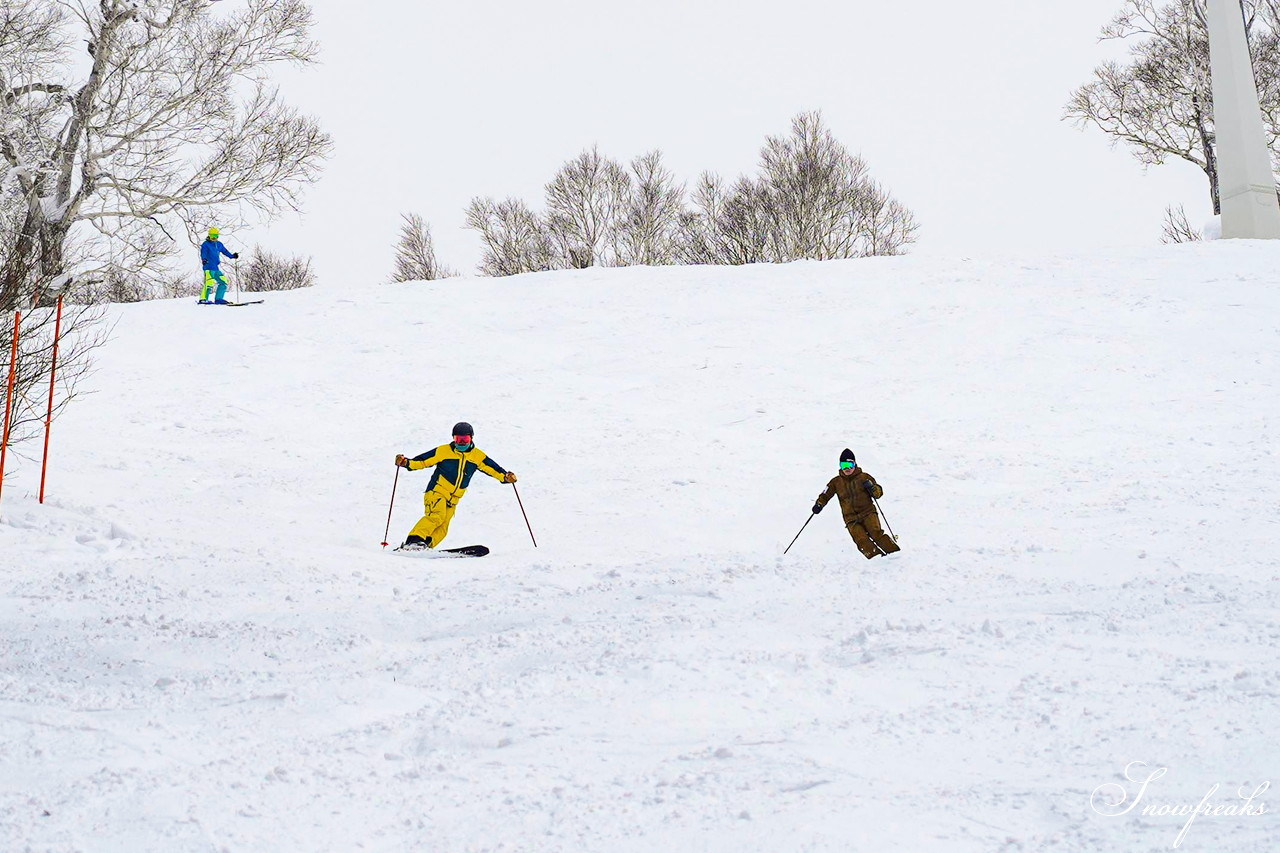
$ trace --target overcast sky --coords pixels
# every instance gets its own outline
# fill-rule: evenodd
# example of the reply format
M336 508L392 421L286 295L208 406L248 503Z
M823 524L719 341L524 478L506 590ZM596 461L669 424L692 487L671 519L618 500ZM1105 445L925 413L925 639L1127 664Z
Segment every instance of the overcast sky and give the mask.
M1145 171L1124 148L1112 149L1101 131L1081 131L1060 119L1071 90L1087 80L1094 66L1120 49L1097 41L1100 29L1121 7L1121 0L1003 0L883 2L864 0L645 0L641 2L558 0L436 2L432 0L314 0L321 65L279 77L289 101L318 116L337 146L321 181L306 193L302 217L291 214L268 227L223 238L233 249L259 241L271 249L314 256L322 287L388 278L401 212L418 212L430 222L442 260L472 275L481 250L476 235L463 227L463 209L474 195L518 196L541 209L543 185L563 162L593 143L620 162L657 147L678 177L691 183L706 168L730 178L754 170L764 135L785 133L795 113L817 109L847 148L865 156L873 176L915 212L922 227L916 253L955 255L1013 250L1064 250L1157 243L1165 205L1182 202L1197 225L1210 215L1206 181L1199 169L1181 162Z

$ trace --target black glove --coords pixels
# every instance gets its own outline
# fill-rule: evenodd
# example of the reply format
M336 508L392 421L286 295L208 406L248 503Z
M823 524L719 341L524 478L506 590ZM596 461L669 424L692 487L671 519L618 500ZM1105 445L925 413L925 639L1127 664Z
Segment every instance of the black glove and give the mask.
M234 259L238 259L239 256L238 253L232 253L231 257Z
M874 491L874 484L869 480L864 481L864 489L869 495L873 495Z
M822 511L823 507L820 503L815 503L812 509L812 513L816 515Z

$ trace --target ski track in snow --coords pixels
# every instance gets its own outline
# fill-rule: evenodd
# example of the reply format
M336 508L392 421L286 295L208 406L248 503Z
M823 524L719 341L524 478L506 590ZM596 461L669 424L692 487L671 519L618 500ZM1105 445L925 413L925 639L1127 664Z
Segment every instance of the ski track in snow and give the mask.
M19 458L0 505L0 851L911 851L1145 851L1170 849L1186 818L1098 815L1089 795L1136 760L1171 769L1150 795L1157 802L1197 802L1216 781L1222 802L1248 781L1278 780L1280 478L1270 431L1280 350L1276 250L1263 244L1216 244L1077 256L959 260L909 258L730 269L630 269L273 294L249 312L200 312L184 301L113 307L116 330L81 398L55 426L49 502L34 502L39 465ZM401 559L379 549L397 452L416 454L442 442L456 419L476 424L478 446L517 473L539 546L535 551L508 487L477 475L445 545L488 544L495 553L480 560ZM847 445L886 488L881 503L905 551L870 563L856 554L832 506L781 556ZM1274 851L1280 831L1271 807L1262 817L1199 817L1181 851ZM390 536L396 543L418 517L427 473L401 473Z

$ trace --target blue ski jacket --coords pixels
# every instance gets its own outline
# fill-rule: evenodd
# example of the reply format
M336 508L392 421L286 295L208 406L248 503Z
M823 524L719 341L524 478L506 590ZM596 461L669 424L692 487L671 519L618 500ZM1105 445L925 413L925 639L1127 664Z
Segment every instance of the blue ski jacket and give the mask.
M220 264L220 255L224 255L228 257L232 257L232 253L230 253L220 241L206 239L200 248L200 252L203 268L205 271L218 271Z

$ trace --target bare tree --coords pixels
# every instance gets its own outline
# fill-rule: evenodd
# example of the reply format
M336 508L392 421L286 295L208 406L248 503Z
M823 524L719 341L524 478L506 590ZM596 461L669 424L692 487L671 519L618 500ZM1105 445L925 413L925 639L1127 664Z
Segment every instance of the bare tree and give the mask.
M78 306L100 305L107 303L127 303L159 299L172 299L198 296L202 283L187 273L172 272L167 275L155 274L140 274L134 270L120 267L104 266L99 264L86 274L76 276L68 290L66 302Z
M63 246L64 266L76 270L70 296L76 303L132 302L164 297L171 289L172 272L166 272L167 262L173 252L173 243L149 223L124 220L116 223L116 235L110 240L104 240L96 233L85 228L73 229Z
M1166 244L1175 243L1196 242L1204 239L1201 230L1192 226L1183 205L1175 207L1171 206L1166 207L1161 242Z
M687 263L737 264L787 261L806 258L819 260L897 254L916 239L918 226L912 213L871 178L864 160L849 153L822 123L819 113L805 113L794 118L790 136L768 137L761 153L760 177L739 179L727 191L718 177L704 173L693 195L695 209L680 215L680 259Z
M870 178L868 166L861 157L851 154L823 123L819 112L798 114L793 120L790 136L769 136L761 154L760 199L773 207L770 216L776 230L772 260L783 261L804 258L822 260L898 253L905 244L914 241L917 228L910 212Z
M733 265L774 262L784 259L780 246L780 231L778 225L778 205L768 186L761 181L743 177L738 179L725 197L720 218L717 223L722 254L717 263Z
M77 301L86 304L117 303L132 303L155 299L160 295L151 282L131 275L127 270L112 268L100 272L94 276L77 279L72 291L73 298Z
M860 193L854 216L858 236L852 245L852 257L876 256L892 256L902 254L906 247L917 240L919 226L914 214L876 182L869 182Z
M23 311L16 368L10 439L10 453L25 440L37 436L46 416L56 316L52 306ZM55 417L76 398L79 381L91 368L90 353L104 344L110 329L100 306L69 304L64 311L60 331L53 413ZM0 356L0 377L8 378L13 319L11 314L6 328L0 335L4 348ZM0 392L0 408L4 395Z
M315 286L315 277L310 257L299 256L285 257L255 245L252 257L243 271L241 285L244 290L255 293L291 290Z
M819 113L804 113L794 117L790 136L768 136L761 153L761 181L765 192L776 204L774 218L778 230L776 259L812 258L822 260L849 256L849 245L857 233L846 225L854 216L858 193L867 180L867 166L861 159L850 154L823 124Z
M1126 40L1130 43L1129 62L1106 62L1095 69L1092 81L1074 91L1063 116L1081 127L1096 126L1117 143L1124 142L1143 165L1159 165L1174 157L1197 165L1207 177L1214 214L1220 213L1211 85L1206 0L1125 0L1122 10L1102 31L1103 40ZM1274 169L1280 166L1280 72L1280 5L1274 0L1244 0L1242 6Z
M631 165L633 179L621 219L618 223L619 265L659 265L675 263L677 249L676 242L684 200L683 186L677 184L671 172L663 165L661 152L655 150L634 159Z
M490 198L474 198L466 211L466 226L480 233L485 248L478 272L488 276L506 276L560 268L550 233L544 223L524 202L514 198L509 198L499 203Z
M676 243L676 260L682 264L719 264L726 255L726 248L721 228L726 192L723 181L716 173L702 172L692 194L693 209L683 209L679 216Z
M202 279L197 279L187 274L181 273L173 273L162 279L156 288L155 292L158 299L175 299L199 296L203 285Z
M622 256L620 222L625 213L631 178L618 163L601 155L595 145L562 166L546 188L547 228L562 260L562 265L575 268L618 265Z
M592 147L563 165L546 187L547 213L542 218L518 200L474 199L467 211L467 226L480 232L486 245L481 274L504 275L548 269L645 264L737 264L898 254L916 239L918 227L913 214L870 177L865 161L849 153L822 123L819 113L804 113L793 119L791 136L768 138L761 154L761 170L758 178L741 177L729 187L716 173L704 172L691 192L692 208L685 207L685 187L676 181L657 150L633 159L630 172Z
M429 226L423 218L415 213L402 215L403 222L396 248L396 269L392 277L393 282L427 281L450 277L457 274L442 264L437 259Z

